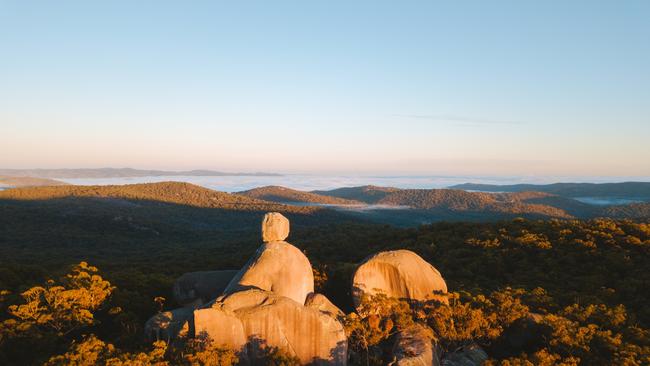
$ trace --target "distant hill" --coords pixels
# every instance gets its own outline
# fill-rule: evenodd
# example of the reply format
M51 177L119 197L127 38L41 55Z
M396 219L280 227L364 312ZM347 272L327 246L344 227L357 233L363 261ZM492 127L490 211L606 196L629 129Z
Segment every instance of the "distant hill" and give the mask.
M152 215L173 228L179 221L191 226L199 225L204 226L244 225L256 226L259 213L277 211L294 216L295 222L307 224L348 221L375 222L406 226L411 226L441 221L493 221L518 217L538 218L583 219L598 217L629 218L650 218L650 204L640 204L613 206L607 208L586 204L570 198L542 192L489 193L447 189L403 189L370 186L345 188L327 192L360 198L358 201L275 186L263 187L235 194L216 191L187 183L170 182L144 184L101 186L61 186L18 188L0 191L0 206L8 203L13 207L20 207L22 201L34 209L45 207L62 214L87 215L86 210L110 217L139 217L141 221L150 221ZM330 209L320 204L337 205ZM303 205L294 205L290 202L306 203Z
M312 191L312 193L321 195L341 198L351 200L363 202L371 204L377 203L379 201L389 194L400 190L399 188L389 187L382 187L370 185L365 186L353 187L347 187L330 190L320 190Z
M395 206L407 206L419 209L442 211L448 211L459 213L505 214L510 215L529 215L562 218L570 218L574 216L566 211L563 204L552 205L539 201L543 199L547 199L551 196L545 193L531 192L500 194L467 192L462 190L442 189L408 189L394 192L387 195L376 203Z
M645 219L650 218L650 203L634 203L630 204L624 205L619 205L604 207L598 212L598 216L621 219Z
M262 172L248 173L234 173L206 170L174 171L152 170L143 170L128 168L101 168L97 169L0 169L0 176L25 176L43 178L111 178L134 177L157 176L281 176L278 174Z
M566 218L585 218L597 216L600 208L569 198L543 192L519 192L497 193L471 192L455 189L401 189L390 187L363 186L337 189L329 191L313 191L322 195L331 195L337 197L355 198L369 204L384 206L388 209L395 207L408 206L414 210L393 211L380 213L383 221L386 217L395 217L398 221L409 222L403 218L410 216L415 221L423 223L429 221L451 220L456 221L465 219L472 220L492 220L518 216Z
M317 211L317 207L304 207L285 205L212 190L188 183L174 182L153 183L124 185L90 186L82 186L72 185L45 187L17 188L0 192L0 199L23 200L48 200L64 198L91 198L114 199L137 201L151 201L184 205L198 207L250 211L279 211L286 212L307 213Z
M505 185L493 185L468 183L452 186L449 188L474 191L491 192L514 192L533 191L550 193L565 197L603 197L634 198L646 200L650 200L650 182L624 182L620 183L559 183L544 185L527 184Z
M329 204L334 205L348 205L361 204L361 202L332 196L321 195L311 192L307 192L279 186L267 186L262 187L236 193L236 194L248 197L270 201L284 203L298 202L303 203Z
M28 187L43 186L52 186L67 185L68 183L63 182L51 179L30 177L0 176L0 188Z

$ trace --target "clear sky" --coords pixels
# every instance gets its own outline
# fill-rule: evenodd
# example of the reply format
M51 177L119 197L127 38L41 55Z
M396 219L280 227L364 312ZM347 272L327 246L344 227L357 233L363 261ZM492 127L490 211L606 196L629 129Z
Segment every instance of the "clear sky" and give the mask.
M650 1L340 1L56 1L0 0L0 168L70 167L118 167L326 173L650 176Z

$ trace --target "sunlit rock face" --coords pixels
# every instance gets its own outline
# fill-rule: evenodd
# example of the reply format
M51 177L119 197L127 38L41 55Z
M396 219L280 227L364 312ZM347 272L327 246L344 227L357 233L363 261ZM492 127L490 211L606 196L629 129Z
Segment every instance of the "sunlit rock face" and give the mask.
M266 213L262 222L262 236L263 242L284 241L288 237L290 228L289 220L281 214L276 212Z
M303 305L308 294L314 292L313 270L307 257L297 248L287 242L276 241L263 244L240 271L232 280L225 290L223 294L231 294L245 289L254 288L270 291L278 295L287 297Z
M219 271L202 271L185 273L174 282L173 289L173 296L177 303L184 306L197 306L210 301L221 295L234 276L240 271L237 270L223 270Z
M147 322L146 329L149 339L173 340L186 338L207 338L216 344L229 347L237 351L242 364L264 364L262 357L267 347L276 347L293 356L298 357L303 364L327 365L345 365L347 361L347 338L341 320L344 314L323 295L314 293L314 282L312 268L308 259L299 249L284 241L289 231L289 221L280 214L270 213L265 216L262 226L262 236L265 241L248 262L240 271L213 271L188 273L180 277L173 286L174 295L178 302L189 306L168 312L157 314ZM201 305L207 298L212 300ZM229 279L228 285L223 284Z
M399 299L423 301L428 300L446 301L444 297L438 296L434 292L447 293L447 286L439 271L412 251L406 250L397 250L377 253L369 257L359 266L354 275L352 292L354 304L358 307L364 295L374 295L380 293Z
M308 307L313 308L326 313L332 316L341 318L346 314L335 305L324 295L316 293L312 293L307 296L307 298L305 302L305 306Z
M254 364L265 347L278 347L298 357L303 364L346 365L347 340L342 323L327 311L322 311L314 307L307 307L289 298L267 291L256 289L250 289L230 294L218 299L208 308L195 310L193 317L195 336L204 335L218 343L227 345L237 349L244 348L248 363Z

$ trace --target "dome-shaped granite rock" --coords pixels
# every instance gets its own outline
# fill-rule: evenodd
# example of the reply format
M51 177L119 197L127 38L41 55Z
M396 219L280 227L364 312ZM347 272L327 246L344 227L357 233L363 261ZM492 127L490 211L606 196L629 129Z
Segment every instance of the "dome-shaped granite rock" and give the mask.
M248 363L255 363L263 347L277 347L299 358L303 364L332 365L346 365L347 340L342 323L327 312L305 306L289 298L267 291L256 289L250 289L224 296L216 300L210 307L194 310L193 325L189 327L195 331L195 336L205 335L217 343L241 350L248 356Z
M400 299L424 301L433 299L441 301L447 300L433 292L447 293L447 287L445 282L438 270L415 253L408 250L396 250L377 253L365 259L363 263L359 266L354 275L352 292L354 304L358 307L364 295L371 295L382 293L388 296Z
M239 271L237 270L221 270L219 271L202 271L185 273L176 280L173 286L173 295L176 302L184 306L197 306L210 301L222 295L223 291L232 279Z
M266 213L263 219L261 229L262 227L262 236L263 242L284 241L288 237L290 228L289 220L281 214L276 212Z
M303 305L308 294L314 291L313 271L310 263L306 256L297 248L287 242L276 241L263 244L246 264L232 280L226 288L223 294L231 294L245 289L254 288L270 291L279 295L287 297Z

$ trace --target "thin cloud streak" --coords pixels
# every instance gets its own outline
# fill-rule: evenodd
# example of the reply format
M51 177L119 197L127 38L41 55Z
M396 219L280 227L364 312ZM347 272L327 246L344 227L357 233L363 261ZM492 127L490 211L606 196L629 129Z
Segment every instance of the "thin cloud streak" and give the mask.
M495 120L474 118L461 116L445 115L409 115L397 114L393 116L400 117L418 119L424 119L443 122L451 122L458 125L468 126L468 124L475 126L476 125L521 125L525 123L519 121L499 120Z

